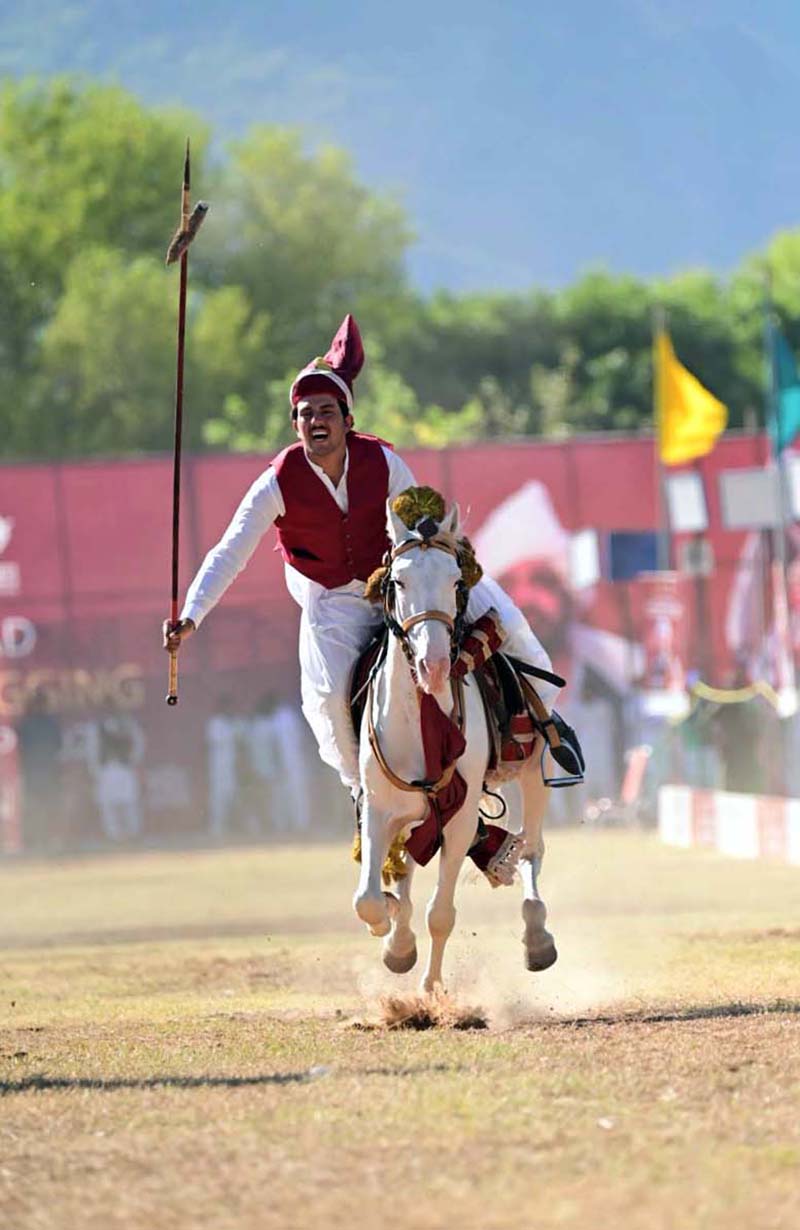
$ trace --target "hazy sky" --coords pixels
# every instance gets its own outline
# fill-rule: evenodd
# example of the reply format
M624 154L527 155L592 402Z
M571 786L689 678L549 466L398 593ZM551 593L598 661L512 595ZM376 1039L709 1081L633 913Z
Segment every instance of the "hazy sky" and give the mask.
M464 289L564 284L592 264L647 275L703 264L724 273L777 230L800 221L800 165L796 135L800 87L800 2L794 0L565 0L560 4L531 0L403 0L238 0L166 4L164 0L43 0L36 4L0 0L0 70L18 73L78 70L115 78L149 101L180 101L202 112L220 136L237 132L256 120L306 124L310 139L329 139L350 149L360 176L371 186L400 193L418 234L409 265L416 284Z

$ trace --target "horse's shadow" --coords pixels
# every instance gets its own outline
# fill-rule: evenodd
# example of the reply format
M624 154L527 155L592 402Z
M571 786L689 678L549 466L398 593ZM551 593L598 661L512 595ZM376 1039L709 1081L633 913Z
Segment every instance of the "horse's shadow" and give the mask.
M230 1089L309 1084L320 1078L336 1074L336 1069L321 1065L300 1071L223 1076L205 1075L165 1075L136 1078L114 1077L64 1077L50 1076L44 1073L34 1073L15 1080L0 1080L0 1097L19 1093L79 1090L110 1092L121 1090L147 1090L164 1088L191 1089ZM461 1070L461 1065L439 1063L412 1067L374 1067L358 1072L359 1076L383 1076L398 1078L444 1072L451 1073Z
M707 1005L694 1005L681 1009L654 1011L622 1011L618 1014L606 1013L569 1018L565 1017L546 1022L549 1026L559 1028L585 1028L597 1025L615 1026L619 1025L677 1023L707 1020L770 1015L800 1015L800 1001L778 999L767 1003L755 1003L738 1001Z

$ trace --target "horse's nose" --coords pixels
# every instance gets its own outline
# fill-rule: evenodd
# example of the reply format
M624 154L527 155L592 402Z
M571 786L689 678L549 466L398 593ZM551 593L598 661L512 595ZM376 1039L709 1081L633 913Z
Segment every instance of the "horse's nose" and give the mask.
M418 672L420 682L424 690L431 693L437 692L443 688L448 680L450 672L450 657L424 657L420 663Z

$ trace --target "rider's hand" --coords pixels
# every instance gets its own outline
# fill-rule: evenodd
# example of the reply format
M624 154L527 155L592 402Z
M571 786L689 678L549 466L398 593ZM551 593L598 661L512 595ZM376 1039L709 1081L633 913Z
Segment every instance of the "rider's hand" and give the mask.
M168 620L164 621L162 626L163 640L163 648L169 652L177 652L183 640L187 638L196 630L196 626L191 619L183 619L174 624Z

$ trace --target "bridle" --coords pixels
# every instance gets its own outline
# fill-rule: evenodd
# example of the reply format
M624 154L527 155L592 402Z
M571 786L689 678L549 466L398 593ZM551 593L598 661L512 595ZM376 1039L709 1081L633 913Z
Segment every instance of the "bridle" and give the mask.
M386 572L381 585L384 620L389 631L398 639L409 666L418 694L420 690L408 635L412 628L425 621L440 622L448 628L451 646L451 659L457 655L466 611L468 588L463 580L458 581L456 617L452 617L446 612L434 609L422 611L401 621L395 617L395 583L390 573L394 561L413 549L429 550L434 549L443 551L459 561L459 552L449 539L439 534L437 525L430 519L424 519L416 527L421 536L404 540L392 548L383 559ZM368 737L374 754L383 773L396 788L406 792L420 793L426 796L439 826L439 838L441 842L441 819L437 795L450 784L456 770L456 763L449 765L438 779L433 781L423 779L407 782L394 772L383 754L374 723L373 710L373 690L375 677L384 658L379 658L372 670L368 679L366 709ZM457 728L463 732L464 720L463 679L451 679L455 714L454 718Z
M395 614L396 590L391 571L394 561L411 550L417 548L423 551L434 549L443 551L460 562L458 549L444 536L428 530L428 524L424 521L417 525L422 537L405 539L385 555L386 573L381 587L384 619L389 631L400 641L402 649L416 679L412 653L408 638L409 631L420 623L432 621L444 624L449 632L451 647L451 659L455 659L459 647L467 602L468 588L462 579L457 584L457 611L454 617L443 611L435 609L425 610L399 621ZM435 524L431 520L430 525L435 529Z

